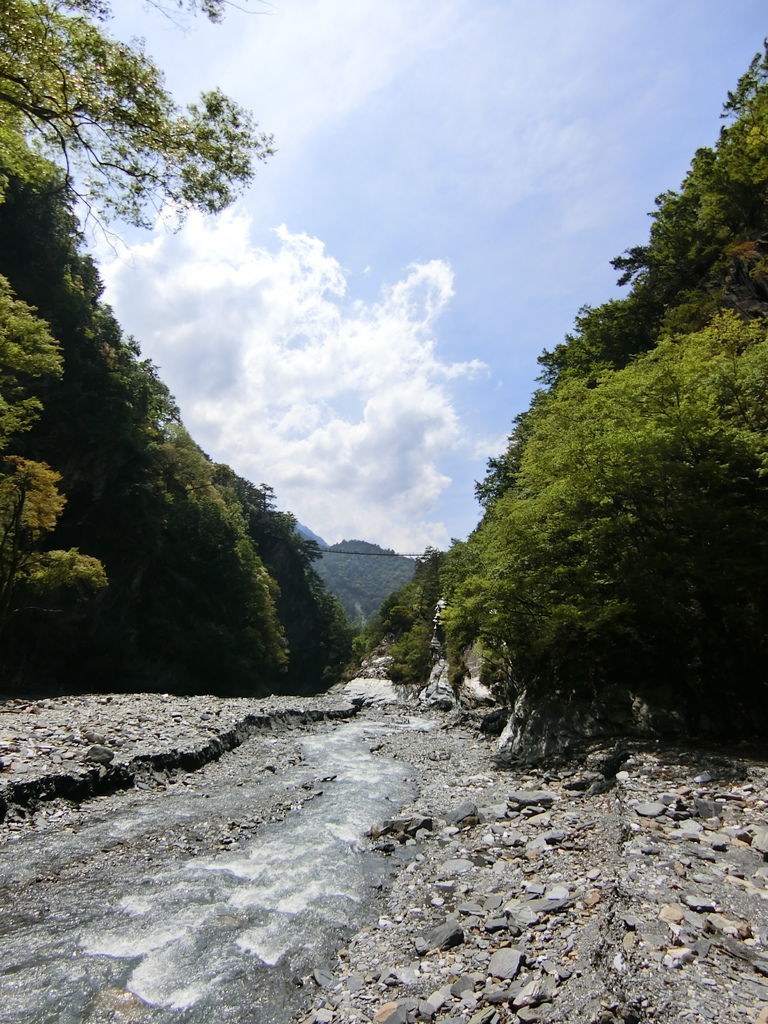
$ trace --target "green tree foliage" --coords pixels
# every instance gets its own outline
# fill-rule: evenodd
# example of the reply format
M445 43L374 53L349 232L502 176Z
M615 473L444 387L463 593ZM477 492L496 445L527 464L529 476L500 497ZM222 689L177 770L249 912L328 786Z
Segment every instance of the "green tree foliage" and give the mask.
M491 649L504 652L516 684L569 682L592 688L609 680L687 682L696 687L716 687L726 667L756 684L765 666L767 574L768 342L763 324L745 325L732 314L723 314L701 332L667 341L623 370L606 373L595 388L574 381L562 386L547 407L523 455L517 489L500 499L470 542L475 568L455 584L448 616L449 630L464 638L475 634Z
M693 702L727 692L737 701L758 701L768 664L766 447L768 435L768 240L768 55L758 55L725 106L726 121L715 148L698 150L681 188L658 197L648 244L632 248L614 262L630 294L579 312L573 334L541 357L543 386L527 411L517 417L507 450L490 463L487 478L477 486L486 514L472 537L449 552L442 573L450 650L455 654L479 637L492 669L515 689L593 693L609 686L673 684Z
M91 259L83 255L65 191L41 188L6 169L6 197L0 208L0 271L13 285L0 291L0 324L5 324L0 351L8 367L0 392L4 403L0 426L15 452L30 465L55 466L67 499L51 529L36 536L36 554L16 591L18 611L6 627L0 658L0 675L5 681L64 686L147 688L247 693L316 691L334 681L348 655L350 634L340 610L310 568L317 547L295 535L293 517L275 510L269 489L257 489L207 458L184 430L170 394L134 341L125 338L108 308L100 302L101 285ZM79 548L99 560L109 575L109 585L87 603L89 563L72 561ZM50 599L39 600L46 570Z
M239 477L227 466L218 465L215 470L215 480L227 500L236 506L243 518L248 536L277 585L276 605L279 617L284 626L288 650L287 676L293 689L302 692L314 692L338 681L343 667L350 657L353 632L339 603L327 589L314 567L321 551L316 543L301 536L296 531L297 522L294 515L276 510L273 489L264 484L258 487Z
M332 593L339 599L351 623L362 628L390 594L412 578L414 571L414 562L374 543L357 540L344 540L323 550L317 568L318 574Z
M104 587L107 582L103 567L97 559L81 555L77 550L40 552L39 542L54 529L65 503L57 487L60 476L44 464L13 456L5 456L0 478L0 633L17 606L15 600L20 590L30 595L49 597L51 592L71 589L86 593Z
M84 596L107 585L103 565L92 557L81 555L77 549L40 551L40 543L54 529L66 501L56 487L61 477L46 464L6 454L0 465L0 633L19 606L31 600L50 609L56 606L56 597L65 591ZM34 389L47 377L61 377L62 361L58 345L43 322L28 305L16 299L7 279L0 275L0 453L14 439L31 428L42 412L42 404Z
M388 597L360 635L355 648L362 655L388 637L392 642L388 650L393 658L391 677L395 682L415 685L425 683L431 670L433 652L430 646L436 605L441 596L441 569L444 553L428 547L424 554L417 559L413 573L413 578Z
M255 160L265 160L273 151L271 137L259 132L250 115L217 89L203 94L198 102L181 110L167 91L162 73L137 42L128 45L111 38L106 28L111 6L104 0L6 0L0 7L0 162L17 175L51 181L51 173L23 144L29 138L38 151L55 159L64 172L65 182L103 213L147 226L156 210L170 202L179 215L193 208L214 212L224 209L253 178ZM216 20L224 5L217 0L206 0L199 6Z
M15 298L7 278L0 276L0 451L6 448L10 438L29 429L42 411L42 403L33 390L35 383L47 376L61 376L62 363L59 347L46 325L29 306Z

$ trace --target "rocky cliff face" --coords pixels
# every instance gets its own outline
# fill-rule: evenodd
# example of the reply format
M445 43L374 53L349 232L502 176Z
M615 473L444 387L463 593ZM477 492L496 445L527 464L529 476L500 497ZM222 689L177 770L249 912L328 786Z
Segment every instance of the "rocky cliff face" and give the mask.
M578 698L566 692L535 693L525 690L518 695L499 741L498 757L502 764L535 764L577 754L596 742L614 742L623 738L667 740L700 736L712 741L735 735L764 734L768 726L768 716L763 708L741 705L724 695L719 705L699 703L690 693L667 688L650 689L641 694L616 688L588 699Z

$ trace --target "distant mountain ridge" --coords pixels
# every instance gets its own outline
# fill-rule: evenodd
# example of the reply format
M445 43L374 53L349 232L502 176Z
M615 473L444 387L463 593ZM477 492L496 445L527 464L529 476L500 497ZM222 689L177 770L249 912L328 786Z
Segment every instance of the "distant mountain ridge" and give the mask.
M315 564L316 570L328 589L334 594L342 605L350 621L355 625L362 626L371 618L390 594L411 580L415 569L415 562L375 543L353 539L329 545L306 527L299 524L297 528L302 535L316 541L323 550L323 555Z
M301 536L317 543L320 548L328 548L329 546L326 541L305 525L297 521L295 528L297 533Z

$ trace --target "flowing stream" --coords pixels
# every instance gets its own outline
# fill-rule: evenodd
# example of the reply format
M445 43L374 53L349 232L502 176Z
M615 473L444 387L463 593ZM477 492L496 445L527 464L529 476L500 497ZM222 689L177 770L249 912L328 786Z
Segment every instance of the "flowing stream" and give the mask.
M92 1024L116 1020L158 1024L286 1023L301 1001L295 980L319 967L369 909L372 886L380 884L389 865L366 851L362 836L370 825L395 813L415 790L407 765L370 753L371 741L384 730L406 727L354 721L307 736L303 743L304 761L283 773L278 785L300 784L306 777L323 778L322 792L278 823L263 826L237 846L211 855L153 861L150 865L116 860L109 872L69 872L72 880L57 887L44 914L13 905L14 886L83 860L95 844L121 840L136 844L179 821L187 824L244 815L257 784L246 770L205 792L170 792L160 800L138 803L75 831L31 835L0 849L0 881L7 912L0 915L0 1021L7 1024Z

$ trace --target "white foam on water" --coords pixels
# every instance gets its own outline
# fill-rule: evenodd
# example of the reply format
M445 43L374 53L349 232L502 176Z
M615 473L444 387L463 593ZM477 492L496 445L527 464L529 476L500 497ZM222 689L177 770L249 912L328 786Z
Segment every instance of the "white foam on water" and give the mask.
M331 823L326 826L327 832L336 839L345 844L353 846L356 849L362 849L363 846L360 840L360 833L359 829L355 824L349 823L335 824L337 823Z
M119 907L131 916L141 916L145 915L151 911L153 906L152 902L145 897L132 894L123 897L119 902Z
M294 935L286 934L285 928L281 926L282 922L278 919L271 921L263 927L253 927L244 932L235 940L238 948L247 953L255 956L266 965L271 967L275 966L288 951L301 945L301 941Z
M191 861L180 872L177 867L136 880L135 890L115 901L123 920L112 913L105 928L92 927L80 936L80 946L87 954L136 959L127 987L146 1003L175 1010L186 1010L203 1000L205 1007L189 1020L216 1020L208 1014L229 989L227 980L243 969L263 971L256 961L271 968L300 950L315 949L332 928L347 926L367 891L363 832L370 824L392 814L392 803L404 796L405 765L369 753L366 740L395 730L388 727L348 725L327 734L306 737L304 766L321 776L337 776L323 787L324 794L281 822L264 828L246 845L216 857ZM217 925L218 917L237 911L226 930ZM135 819L122 824L124 832L136 827ZM256 992L252 1009L259 1005Z
M177 940L185 934L186 928L182 925L173 925L169 924L137 932L133 930L129 932L113 932L83 933L80 937L80 947L86 954L107 956L114 958L132 958L144 956Z
M219 982L221 975L208 978L194 978L186 983L178 984L185 973L178 970L178 965L163 958L148 957L141 962L131 974L126 987L143 1001L155 1006L163 1006L177 1010L184 1010L190 1008L206 996Z

